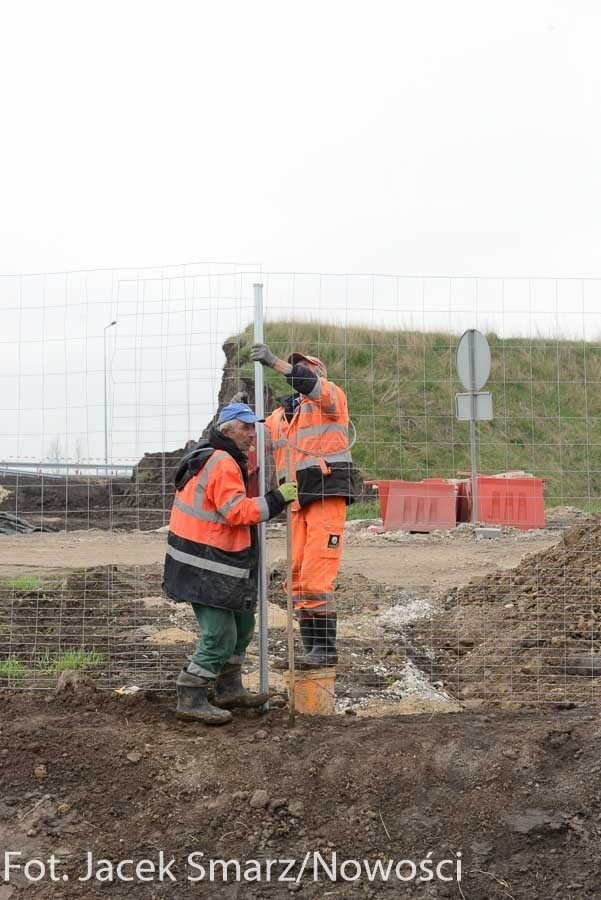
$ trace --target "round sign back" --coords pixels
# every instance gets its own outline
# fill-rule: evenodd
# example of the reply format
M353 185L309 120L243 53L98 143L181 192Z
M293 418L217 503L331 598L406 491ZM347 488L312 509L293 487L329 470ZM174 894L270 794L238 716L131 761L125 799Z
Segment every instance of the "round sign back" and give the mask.
M491 353L487 339L482 333L474 329L469 329L462 335L457 348L456 362L458 375L465 389L471 391L479 391L486 383L490 375L491 363Z

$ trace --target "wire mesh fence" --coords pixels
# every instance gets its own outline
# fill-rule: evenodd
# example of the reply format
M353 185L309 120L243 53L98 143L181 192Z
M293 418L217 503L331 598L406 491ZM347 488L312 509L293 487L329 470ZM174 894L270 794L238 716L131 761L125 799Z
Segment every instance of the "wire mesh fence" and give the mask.
M173 471L236 391L247 391L254 406L253 283L264 283L265 341L284 361L293 350L319 357L348 401L357 502L348 506L341 566L336 578L335 607L338 613L336 708L368 713L457 708L458 703L596 700L601 663L599 632L600 526L595 515L599 504L601 343L599 281L591 279L428 278L375 275L265 273L243 264L206 263L150 269L77 272L0 278L0 381L4 423L0 472L0 684L15 688L51 688L62 671L84 671L101 687L170 688L176 673L192 652L199 634L189 606L166 599L161 588L166 535L174 494ZM467 327L485 332L491 349L493 420L479 423L477 464L483 499L479 525L469 522L470 443L467 423L456 419L455 394L462 389L454 364L458 340ZM281 518L267 527L270 684L277 691L285 691L286 627L286 533ZM265 404L269 413L291 389L282 375L265 370ZM258 683L258 647L255 639L244 663L250 683ZM276 484L275 466L267 459L268 487Z

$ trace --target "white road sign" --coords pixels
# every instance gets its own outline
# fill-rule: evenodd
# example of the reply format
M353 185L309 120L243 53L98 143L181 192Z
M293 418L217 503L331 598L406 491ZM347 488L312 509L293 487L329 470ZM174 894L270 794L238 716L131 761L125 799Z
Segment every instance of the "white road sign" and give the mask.
M474 329L470 329L463 334L457 348L456 364L459 377L466 390L471 391L479 391L486 383L490 375L491 363L491 353L487 339L482 333Z
M473 421L492 420L493 414L492 396L490 392L481 392L473 393L458 393L455 395L456 403L456 416L459 421Z

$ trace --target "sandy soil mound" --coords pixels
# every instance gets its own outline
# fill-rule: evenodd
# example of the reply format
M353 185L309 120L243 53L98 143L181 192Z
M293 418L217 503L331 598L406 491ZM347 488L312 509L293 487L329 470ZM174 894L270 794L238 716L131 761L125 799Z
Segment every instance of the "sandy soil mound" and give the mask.
M591 523L575 526L566 532L558 546L527 557L513 570L495 573L452 591L445 599L445 611L424 625L419 623L412 630L413 638L433 647L436 664L445 681L464 697L475 696L500 699L598 699L601 692L601 627L601 522L597 516Z

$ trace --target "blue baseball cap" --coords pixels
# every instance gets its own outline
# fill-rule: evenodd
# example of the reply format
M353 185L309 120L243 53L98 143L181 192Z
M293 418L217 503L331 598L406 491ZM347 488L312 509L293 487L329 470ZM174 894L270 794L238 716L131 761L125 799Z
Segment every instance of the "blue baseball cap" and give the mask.
M247 404L238 402L231 403L222 408L218 418L218 424L222 424L229 421L237 419L245 423L251 424L266 421L263 419L259 419Z

